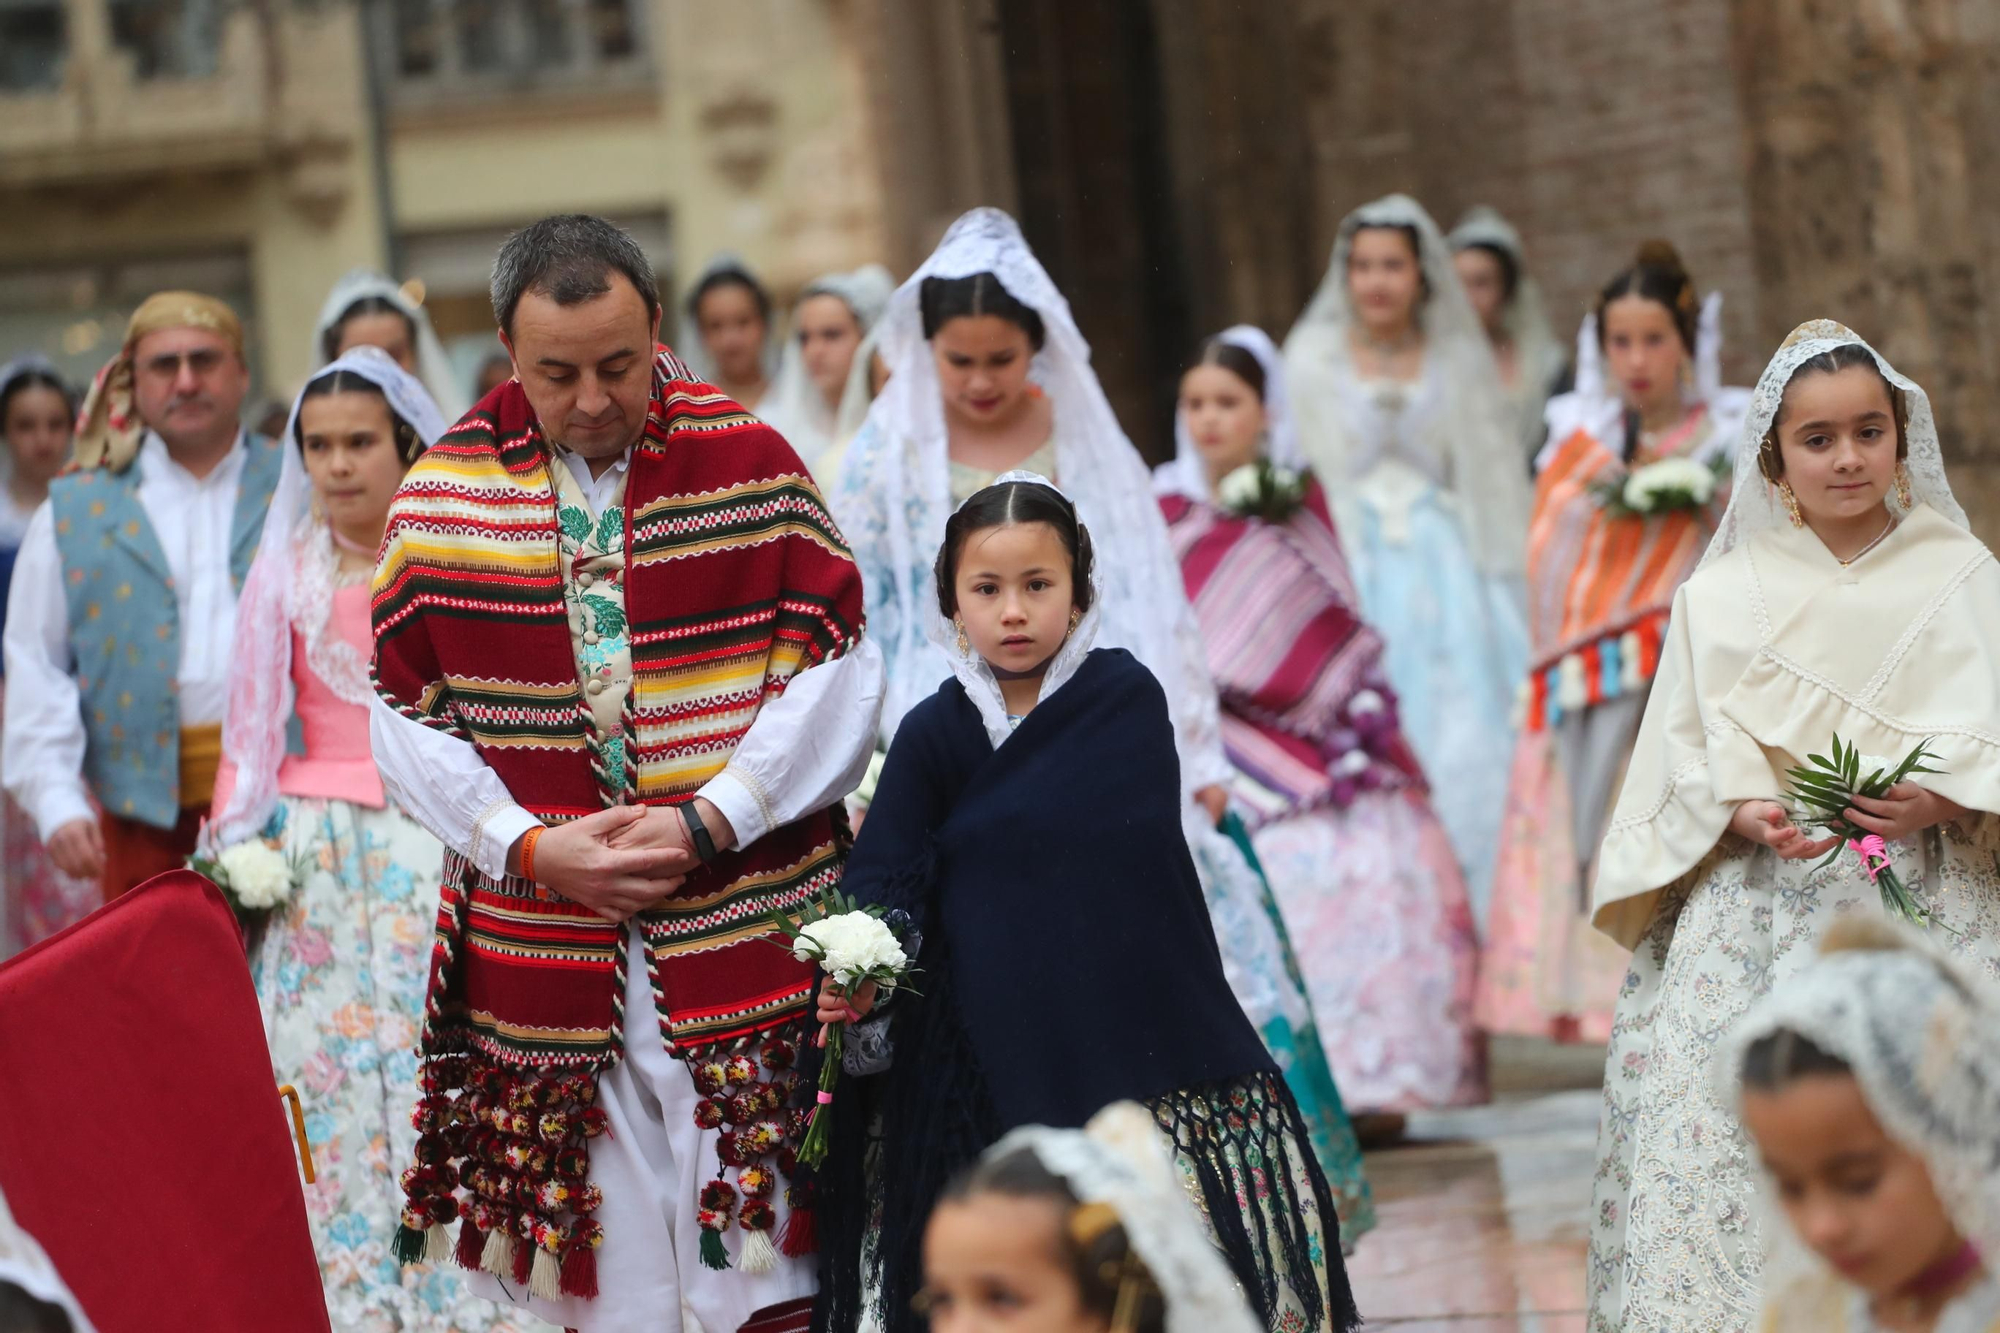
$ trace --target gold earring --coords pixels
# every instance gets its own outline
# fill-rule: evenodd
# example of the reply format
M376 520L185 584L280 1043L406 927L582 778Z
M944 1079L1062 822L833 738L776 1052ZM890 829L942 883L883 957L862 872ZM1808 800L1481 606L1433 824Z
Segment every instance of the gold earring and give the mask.
M1073 635L1076 631L1080 623L1081 615L1080 610L1073 608L1069 618L1068 627L1068 634Z
M1787 481L1781 479L1777 484L1779 494L1788 514L1791 523L1794 528L1803 528L1805 524L1795 494Z
M1895 488L1898 501L1902 509L1907 512L1912 509L1914 501L1910 479L1905 463L1898 461L1895 477Z
M969 656L970 648L966 632L962 620L955 617L954 622L957 628L957 635L956 644L957 650L961 656Z

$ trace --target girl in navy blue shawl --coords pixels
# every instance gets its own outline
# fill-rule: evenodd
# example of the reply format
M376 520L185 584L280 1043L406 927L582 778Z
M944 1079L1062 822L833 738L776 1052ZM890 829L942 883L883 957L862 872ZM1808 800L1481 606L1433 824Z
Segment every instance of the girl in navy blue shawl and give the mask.
M1156 679L1125 650L1090 650L1095 628L1089 539L1068 499L1042 478L1014 473L973 496L949 522L936 565L939 610L932 627L956 673L901 723L842 885L856 899L907 913L921 937L914 984L849 1033L845 1103L818 1186L822 1290L814 1318L820 1333L849 1333L871 1309L886 1333L914 1333L923 1225L943 1185L1005 1132L1025 1123L1078 1128L1107 1103L1130 1098L1149 1106L1244 1293L1272 1330L1341 1332L1358 1324L1341 1258L1337 1214L1296 1104L1229 986L1181 825L1178 762L1165 696ZM872 988L845 997L829 982L820 999L823 1021L866 1019L875 1005Z

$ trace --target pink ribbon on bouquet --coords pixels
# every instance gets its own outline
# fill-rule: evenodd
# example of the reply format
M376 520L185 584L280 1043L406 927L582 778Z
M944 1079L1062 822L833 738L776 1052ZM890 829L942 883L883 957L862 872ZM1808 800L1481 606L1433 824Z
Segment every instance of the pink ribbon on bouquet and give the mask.
M1852 839L1847 844L1861 860L1872 884L1878 880L1881 872L1889 867L1890 861L1882 835L1869 834L1859 839Z

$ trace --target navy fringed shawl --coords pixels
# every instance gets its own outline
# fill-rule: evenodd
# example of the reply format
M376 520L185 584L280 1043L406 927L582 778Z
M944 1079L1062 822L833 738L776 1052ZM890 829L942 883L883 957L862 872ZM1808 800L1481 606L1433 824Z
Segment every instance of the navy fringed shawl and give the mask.
M1275 1066L1227 984L1204 896L1182 831L1178 766L1164 692L1151 674L1128 652L1108 648L1091 653L1072 679L1030 713L1007 742L994 750L977 711L955 679L913 710L901 725L844 879L844 893L908 910L926 934L941 933L952 957L956 1003L1004 1129L1024 1124L1079 1127L1103 1106ZM932 884L922 901L905 901L897 871L933 858Z
M924 933L913 993L895 999L893 1067L843 1096L832 1154L822 1173L822 1293L816 1327L850 1329L859 1310L858 1258L867 1211L861 1165L865 1120L880 1113L882 1315L890 1332L922 1325L908 1315L922 1226L944 1180L1006 1130L1027 1123L1076 1128L1113 1100L1139 1100L1276 1067L1230 989L1181 822L1179 767L1164 692L1147 669L1123 649L1093 651L1071 679L1036 707L996 750L963 687L953 679L911 711L898 728L871 808L846 866L842 890L861 901L909 911Z

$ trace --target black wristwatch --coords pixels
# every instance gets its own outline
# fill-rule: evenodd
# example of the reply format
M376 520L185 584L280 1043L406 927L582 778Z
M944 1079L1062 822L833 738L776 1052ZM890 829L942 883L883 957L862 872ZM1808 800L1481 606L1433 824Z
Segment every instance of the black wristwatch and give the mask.
M712 863L718 855L713 839L696 809L695 803L691 800L678 806L688 830L696 853L701 863L705 865Z

